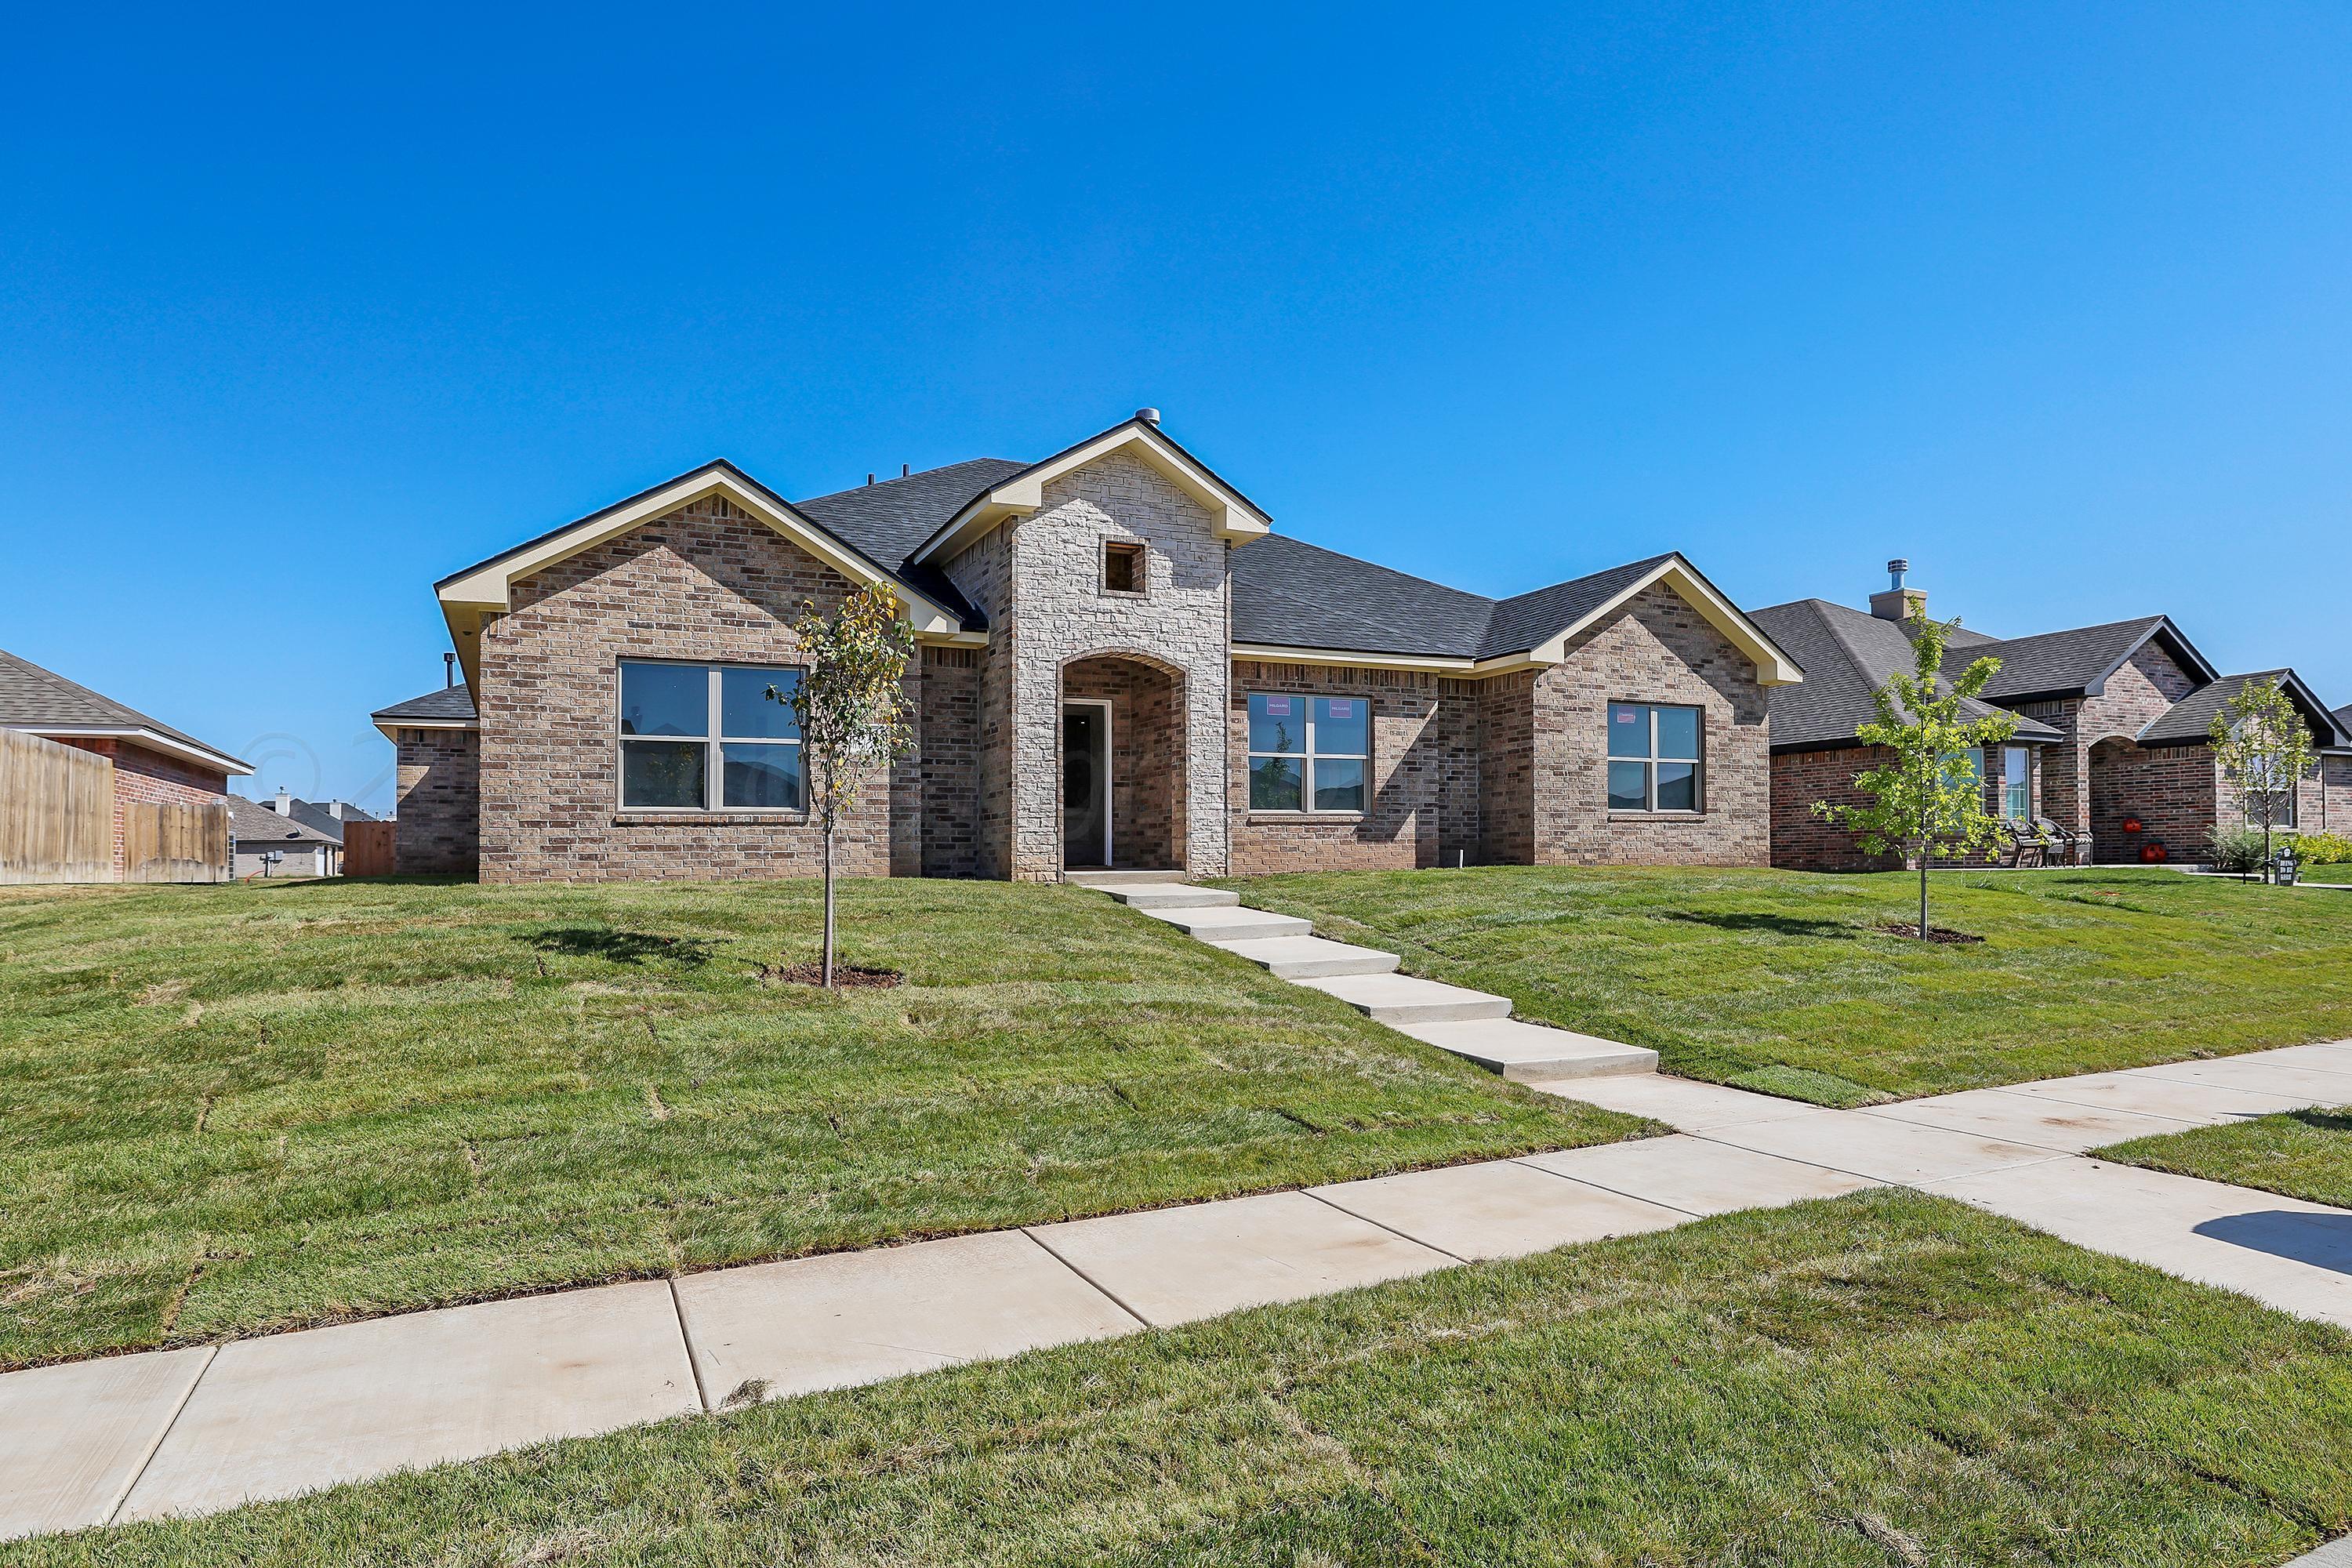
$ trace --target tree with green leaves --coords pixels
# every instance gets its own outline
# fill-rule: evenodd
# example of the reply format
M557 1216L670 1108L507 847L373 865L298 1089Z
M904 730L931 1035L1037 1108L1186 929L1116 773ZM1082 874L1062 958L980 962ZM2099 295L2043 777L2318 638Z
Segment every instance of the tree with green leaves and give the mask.
M2291 813L2294 792L2315 763L2313 734L2276 679L2246 681L2215 715L2210 731L2213 751L2224 775L2240 788L2249 823L2258 823L2263 830L2265 875L2272 861L2273 830L2282 816Z
M1888 763L1860 774L1854 784L1872 799L1864 805L1814 802L1815 814L1855 833L1863 847L1874 856L1899 851L1916 858L1920 875L1918 938L1930 935L1928 870L1934 859L1984 848L1990 860L2000 822L1986 810L1980 759L2015 735L2019 721L2014 714L1994 713L1967 719L1962 708L1979 694L2000 665L1996 658L1979 658L1954 680L1944 678L1943 666L1950 637L1960 622L1937 622L1916 608L1906 625L1914 647L1914 672L1896 672L1874 694L1877 719L1857 729L1859 740L1894 753Z
M902 682L914 646L911 629L898 617L895 595L880 583L868 583L845 599L830 619L808 603L792 628L808 662L789 691L770 685L766 697L789 704L798 723L813 810L822 833L824 889L822 982L828 990L834 987L835 948L835 848L836 826L842 815L855 810L866 776L905 752L911 742L908 704Z

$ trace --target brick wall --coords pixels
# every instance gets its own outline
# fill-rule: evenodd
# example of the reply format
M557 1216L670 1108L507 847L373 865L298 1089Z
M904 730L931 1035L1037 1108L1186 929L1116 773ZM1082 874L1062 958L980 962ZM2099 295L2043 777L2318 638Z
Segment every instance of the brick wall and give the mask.
M402 874L443 873L473 874L478 870L479 837L479 734L472 730L397 728L396 756L395 866Z
M822 840L812 818L798 813L624 812L617 804L617 662L622 657L762 664L794 663L798 646L787 627L805 601L829 613L853 585L757 521L715 496L641 526L514 584L512 609L485 626L480 655L480 872L485 880L747 878L813 873L822 867ZM910 757L868 784L836 836L836 868L847 875L879 875L919 867L920 764ZM916 714L921 714L919 663L908 674Z
M1478 684L1479 839L1481 858L1490 864L1534 864L1536 857L1536 802L1533 692L1538 672L1531 670L1491 678Z
M2137 863L2145 845L2161 842L2172 862L2194 862L2205 858L2207 840L2216 823L2218 769L2210 746L2143 747L2132 741L2110 740L2093 746L2090 758L2093 849L2097 863ZM2137 818L2143 825L2140 834L2126 834L2122 824Z
M123 805L131 802L162 805L202 805L223 798L226 792L227 775L222 772L198 767L131 742L114 738L56 736L58 742L109 758L114 763L113 860L118 874L126 870Z
M1664 587L1652 587L1570 643L1562 664L1538 672L1530 690L1534 860L1539 864L1664 864L1766 865L1770 858L1771 789L1766 689L1758 683L1752 663L1685 601ZM1689 815L1611 813L1606 806L1607 705L1615 700L1697 706L1704 713L1702 810Z
M1780 868L1840 872L1897 869L1910 862L1899 854L1873 856L1862 849L1853 831L1822 819L1812 807L1822 800L1835 805L1864 805L1872 798L1853 784L1862 773L1891 763L1895 753L1885 748L1853 746L1784 752L1771 758L1771 865ZM1998 748L1987 757L1982 809L1995 817L2005 816L2003 760ZM2042 791L2048 776L2042 748L2029 747L2029 810L2043 816ZM1946 867L1981 867L1990 863L1982 850L1961 856L1938 856L1936 864Z
M1408 868L1454 863L1457 855L1484 859L1477 831L1480 765L1477 683L1442 679L1430 673L1236 660L1231 666L1229 767L1232 870L1235 876L1311 869ZM1366 701L1371 717L1367 810L1361 816L1254 812L1249 809L1247 698L1253 692L1344 698Z
M978 802L980 674L978 649L927 647L921 653L921 875L935 877L972 877L980 874Z

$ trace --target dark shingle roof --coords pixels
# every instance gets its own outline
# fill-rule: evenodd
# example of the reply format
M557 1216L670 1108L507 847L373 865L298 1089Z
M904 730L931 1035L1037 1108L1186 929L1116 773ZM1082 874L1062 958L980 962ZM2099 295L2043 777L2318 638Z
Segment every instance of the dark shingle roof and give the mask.
M144 729L208 753L234 761L227 753L131 708L12 654L0 649L0 727L28 730L86 728Z
M1801 683L1769 689L1769 710L1772 750L1784 751L1853 742L1859 727L1876 719L1874 694L1892 674L1914 669L1913 647L1900 624L1815 598L1751 612L1748 618L1803 668L1806 679ZM2020 741L2048 742L2063 738L2051 727L2021 716L2017 734ZM1976 718L2004 711L1993 704L1971 699L1962 703L1963 716Z
M2303 713L2317 745L2326 748L2352 745L2352 741L2335 715L2324 708L2291 668L2223 676L2191 692L2140 731L2137 738L2143 745L2179 744L2210 742L2213 718L2249 683L2264 680L2278 681Z
M403 720L418 721L473 721L478 717L471 693L466 686L460 684L439 689L376 711L370 716L376 722L397 722Z
M1233 552L1233 640L1241 643L1465 658L1479 657L1495 601L1278 534L1268 534Z
M1442 658L1490 658L1527 651L1583 619L1673 557L1664 554L1496 601L1278 534L1267 534L1233 552L1233 637L1235 643Z
M1276 534L1266 534L1233 552L1233 633L1235 642L1428 657L1485 658L1528 650L1578 621L1669 558L1662 555L1497 601ZM1037 465L1002 458L978 458L788 504L962 620L969 629L984 629L985 618L932 563L909 564L907 559L985 490ZM379 723L407 718L474 718L469 701L462 710L433 706L462 700L463 691L453 688L376 712ZM560 528L443 580L444 584L563 532ZM729 470L755 484L730 463Z
M957 615L968 629L983 629L985 616L964 598L944 574L929 563L908 564L907 559L951 517L985 490L1032 465L1009 459L977 458L793 503L795 509L886 568L909 586Z
M255 802L233 795L226 797L230 806L232 835L240 844L266 840L304 843L340 843L340 839L321 832L295 819L278 816L276 812Z
M1988 655L2001 659L2002 667L1985 689L1987 698L2004 700L2082 692L2102 682L2152 637L2163 639L2175 658L2190 676L2211 679L2216 672L2164 616L2158 616L1953 647L1947 658L1956 672L1977 658Z

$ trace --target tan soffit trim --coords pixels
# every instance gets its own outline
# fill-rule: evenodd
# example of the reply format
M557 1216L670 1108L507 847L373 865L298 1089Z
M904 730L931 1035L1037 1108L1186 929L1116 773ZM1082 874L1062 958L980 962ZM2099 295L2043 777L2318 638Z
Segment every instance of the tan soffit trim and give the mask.
M440 587L436 592L470 686L478 681L478 637L483 616L510 609L513 582L696 501L719 494L853 582L877 581L889 587L918 636L961 632L960 618L894 579L890 573L845 545L794 510L738 482L725 470L714 465L694 472L618 510L597 515L523 551L494 560Z
M1236 643L1230 646L1230 658L1271 662L1433 671L1468 675L1479 671L1478 661L1467 658L1401 655Z
M420 729L471 731L479 731L478 720L396 720L390 722L375 721L373 725L387 740L397 744L396 731L406 729Z
M1132 421L1013 475L971 501L911 558L913 562L949 557L1009 517L1042 510L1044 487L1055 479L1112 453L1129 449L1209 511L1215 537L1232 543L1244 542L1271 531L1271 520L1245 499L1216 479L1149 425Z

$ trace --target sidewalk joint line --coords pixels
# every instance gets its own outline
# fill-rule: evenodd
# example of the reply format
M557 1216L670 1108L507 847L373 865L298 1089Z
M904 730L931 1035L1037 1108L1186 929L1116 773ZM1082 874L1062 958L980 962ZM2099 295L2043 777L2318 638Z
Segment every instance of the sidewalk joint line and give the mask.
M1360 1214L1318 1194L1306 1189L1299 1189L1302 1194L1321 1203L1338 1212L1368 1224L1416 1246L1453 1259L1458 1264L1466 1265L1474 1261L1367 1215ZM1439 1167L1438 1169L1454 1169L1463 1167ZM1494 1163L1511 1163L1507 1160Z
M703 1376L691 1335L684 1315L682 1302L678 1292L677 1276L673 1275L667 1281L675 1318L679 1329L682 1347L686 1354L698 1402L704 1413L709 1413L714 1409L704 1384Z
M215 1344L207 1347L205 1358L166 1421L129 1474L102 1519L96 1522L105 1526L114 1523L132 1491L170 1435L216 1358L221 1346Z
M1159 1327L1129 1303L1046 1242L1031 1227L1022 1226L1020 1232L1087 1284L1102 1295L1142 1327L1148 1329Z
M1548 1175L1580 1185L1686 1215L1695 1220L1712 1216L1699 1211L1667 1203L1661 1199L1632 1192L1585 1177L1575 1176L1533 1163L1533 1156L1519 1156L1510 1162ZM1586 1146L1598 1148L1612 1146L1604 1144ZM1762 1205L1748 1205L1742 1207L1755 1207ZM1815 1167L1825 1170L1829 1167Z

